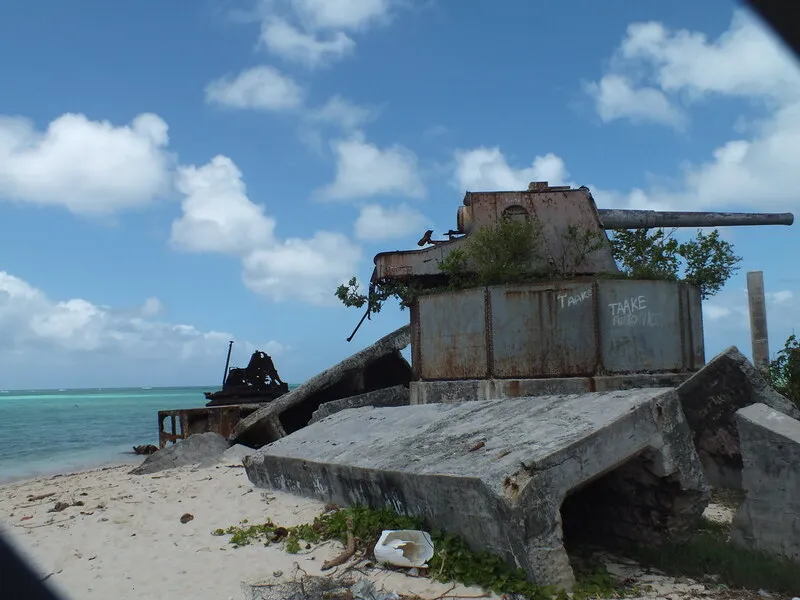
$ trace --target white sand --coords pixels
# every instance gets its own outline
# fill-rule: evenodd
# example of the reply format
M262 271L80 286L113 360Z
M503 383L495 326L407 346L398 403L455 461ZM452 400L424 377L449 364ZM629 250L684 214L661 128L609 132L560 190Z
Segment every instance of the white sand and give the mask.
M245 598L241 584L293 579L296 573L295 564L312 576L319 575L323 562L341 553L342 545L330 542L293 556L284 551L282 545L253 545L235 549L227 543L229 536L215 537L210 532L248 519L252 524L271 519L276 523L289 526L311 521L325 509L322 503L272 491L268 503L262 491L254 488L241 468L229 468L224 460L219 466L204 469L182 468L144 476L127 475L131 465L14 483L0 487L0 522L4 535L25 554L42 577L52 574L48 580L66 600L125 600L129 599L168 600L240 600ZM380 569L369 570L369 578L381 589L433 598L445 593L451 586ZM482 589L457 587L450 595L482 596ZM85 504L49 514L56 501L72 504L78 500ZM46 499L30 502L28 496L55 493ZM184 525L179 520L185 512L195 517Z
M254 545L236 549L227 543L228 536L212 536L211 531L247 520L256 524L270 518L276 523L289 526L310 521L325 510L321 503L277 492L266 493L253 487L242 469L225 466L238 461L232 456L217 466L203 469L182 468L144 476L127 475L131 465L13 483L0 487L0 528L30 560L37 571L60 591L65 600L121 600L145 598L149 600L244 600L243 583L266 583L293 580L299 567L309 575L334 574L343 567L322 573L319 567L342 550L341 544L330 542L295 555L287 554L281 545ZM682 599L715 597L715 592L689 579L676 580L658 573L649 573L626 561L608 560L610 570L623 577L630 577L650 588L641 597ZM377 588L432 599L444 595L451 586L378 568L364 572ZM482 590L457 586L446 597L482 597ZM84 506L71 506L60 512L48 512L57 501L73 504L80 500ZM712 507L713 518L724 520L730 516ZM31 495L55 494L39 501L27 500ZM185 512L195 517L184 525L179 520ZM357 578L365 576L357 572L349 573Z

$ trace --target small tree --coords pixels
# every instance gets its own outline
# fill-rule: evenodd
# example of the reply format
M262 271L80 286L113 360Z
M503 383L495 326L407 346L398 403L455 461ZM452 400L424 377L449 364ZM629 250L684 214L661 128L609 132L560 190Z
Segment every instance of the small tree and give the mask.
M613 231L612 246L613 255L623 273L632 278L641 279L661 279L675 281L681 279L699 288L703 300L720 291L728 279L738 270L742 258L734 254L732 245L728 242L720 239L718 229L706 234L698 229L696 239L680 243L672 237L675 229L667 233L660 228L654 231L641 229L637 230L617 230Z
M771 385L780 393L800 407L800 345L794 333L787 338L783 349L778 352L775 359L769 363L769 377Z
M449 289L462 289L518 282L532 276L529 272L531 261L541 261L544 257L540 222L530 219L517 220L508 218L500 221L494 226L482 228L475 232L462 247L452 250L439 264L440 271L448 278Z

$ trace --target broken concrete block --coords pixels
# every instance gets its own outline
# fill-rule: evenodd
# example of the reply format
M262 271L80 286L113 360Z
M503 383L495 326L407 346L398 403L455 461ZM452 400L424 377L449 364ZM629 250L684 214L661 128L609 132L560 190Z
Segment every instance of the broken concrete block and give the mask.
M708 487L674 389L642 389L636 390L382 408L361 408L342 411L273 443L243 460L249 478L256 486L274 488L343 505L389 506L399 513L423 517L432 526L462 537L475 549L487 549L526 571L535 583L570 587L575 580L564 545L590 540L606 545L640 543L651 545L678 538L692 528L708 502Z
M411 326L406 325L319 374L239 421L230 437L232 442L258 448L306 426L310 421L314 412L324 403L397 385L408 386L412 375L411 367L399 351L410 344Z
M755 404L738 411L736 416L743 463L743 486L745 493L745 500L733 520L732 540L741 545L792 559L800 562L800 422L763 404Z
M320 406L313 414L310 423L314 423L328 416L349 408L358 408L367 406L380 407L387 407L409 405L409 388L403 385L399 385L378 390L325 403Z
M766 380L755 367L735 346L731 346L708 362L705 366L678 387L677 392L690 427L694 433L695 445L709 483L713 486L734 489L741 489L742 462L735 416L737 410L755 403L762 403L794 418L800 418L800 410L790 401L771 388Z
M166 447L147 457L141 465L128 472L135 475L150 474L169 469L185 466L196 465L205 467L212 465L219 461L230 446L226 438L216 433L208 432L195 434Z

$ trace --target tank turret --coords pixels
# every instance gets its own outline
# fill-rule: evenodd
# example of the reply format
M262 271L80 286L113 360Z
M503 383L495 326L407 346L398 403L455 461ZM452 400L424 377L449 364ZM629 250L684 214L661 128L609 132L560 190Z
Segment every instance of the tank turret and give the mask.
M376 254L373 281L388 280L404 281L435 278L442 275L439 264L454 249L462 247L477 230L495 226L501 219L533 219L539 223L542 248L541 256L531 258L530 273L547 272L555 264L567 267L572 275L580 276L619 272L605 231L617 229L748 226L757 225L792 225L794 219L791 213L676 212L643 210L598 209L589 189L585 187L575 189L568 186L548 186L547 182L533 182L527 191L467 192L462 206L458 208L456 230L447 231L447 240L433 240L429 230L417 244L428 247L419 250L386 252ZM600 247L590 253L574 257L569 256L575 245L569 238L576 232L597 232Z

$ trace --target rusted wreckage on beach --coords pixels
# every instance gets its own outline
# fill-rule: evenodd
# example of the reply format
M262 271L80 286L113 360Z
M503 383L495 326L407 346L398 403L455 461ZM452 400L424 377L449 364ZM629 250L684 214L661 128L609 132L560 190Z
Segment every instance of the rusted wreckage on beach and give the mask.
M320 407L323 412L334 410L336 403L346 402L346 407L361 405L395 405L408 403L408 388L411 378L411 367L400 352L410 341L407 326L326 370L290 391L287 384L281 380L271 358L263 352L254 351L247 369L228 369L230 345L226 365L226 379L221 392L205 393L209 401L204 408L167 410L158 412L160 448L196 433L215 432L227 438L238 436L252 414L269 406L275 420L274 435L263 438L256 434L261 428L246 433L240 441L258 447L274 436L280 437L305 426L315 417L321 418Z

